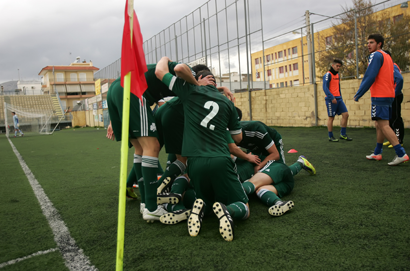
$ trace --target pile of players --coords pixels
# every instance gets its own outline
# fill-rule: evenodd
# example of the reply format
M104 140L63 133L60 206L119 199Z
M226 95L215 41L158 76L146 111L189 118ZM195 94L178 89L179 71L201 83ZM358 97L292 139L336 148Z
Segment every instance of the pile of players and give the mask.
M218 217L220 234L226 241L232 241L234 228L233 219L248 219L250 212L247 195L256 192L258 197L269 207L268 211L271 216L281 216L294 207L293 201L282 201L281 198L291 192L294 186L293 176L303 169L314 175L316 169L302 156L291 166L286 166L281 135L275 130L258 121L240 121L241 111L234 106L232 93L225 87L216 88L215 78L206 66L200 65L191 68L184 64L175 63L165 56L155 65L148 65L146 76L148 87L141 100L131 93L130 108L129 139L135 150L134 157L134 165L127 182L127 197L137 198L132 186L134 182L138 182L141 198L141 211L143 219L150 223L158 219L165 224L174 224L188 219L188 231L191 236L196 236L200 232L203 217L213 212ZM108 106L112 125L108 130L107 137L121 141L121 130L123 89L119 78L111 85L107 97ZM158 155L163 145L170 156L166 169L158 181L157 174L159 170ZM154 116L151 110L153 104L167 96L176 96L159 108Z

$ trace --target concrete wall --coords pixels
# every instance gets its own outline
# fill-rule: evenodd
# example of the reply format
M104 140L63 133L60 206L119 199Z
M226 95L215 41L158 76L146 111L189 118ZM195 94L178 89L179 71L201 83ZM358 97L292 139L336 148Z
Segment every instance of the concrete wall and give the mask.
M72 123L72 125L73 127L78 126L82 126L80 127L86 126L86 115L87 111L75 111L71 112L72 116L73 116Z
M264 90L251 92L252 115L252 119L261 121L271 126L284 126L307 127L315 125L315 110L314 85L303 86ZM357 80L341 81L341 87L343 99L349 112L349 116L348 127L374 127L374 121L372 121L370 115L371 107L370 90L358 102L354 102L353 98L360 85L361 79ZM402 117L404 122L405 128L410 128L410 73L403 74L404 81L404 85L403 89L404 97L402 105ZM322 88L322 81L317 86L318 125L325 126L328 118L324 99L325 95ZM248 91L241 93L235 93L236 101L236 106L242 110L243 114L243 120L249 120L249 110ZM341 117L337 116L334 124L339 126Z

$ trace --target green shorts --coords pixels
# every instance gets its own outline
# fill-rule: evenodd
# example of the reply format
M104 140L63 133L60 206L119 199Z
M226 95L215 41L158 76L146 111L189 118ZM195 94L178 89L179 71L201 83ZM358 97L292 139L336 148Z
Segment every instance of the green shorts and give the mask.
M235 162L237 175L238 175L239 179L242 183L247 180L251 178L254 174L254 164L239 158L237 158Z
M270 176L272 180L272 184L276 189L280 198L288 194L293 190L294 184L294 179L291 171L289 167L283 163L277 162L270 161L258 172L264 173Z
M184 125L184 118L183 111L176 108L167 103L166 103L160 107L156 113L155 118L156 124L158 129L158 133L159 141L165 145L166 153L181 154L182 152L182 148ZM182 104L180 105L182 110Z
M248 202L248 198L234 170L234 163L231 158L222 156L223 157L189 157L187 164L188 164L187 171L195 190L197 198L201 198L205 203L205 214L211 213L213 202L221 202L226 205L236 202L241 202L245 204Z
M130 96L130 108L129 131L129 138L148 137L157 137L157 131L154 117L152 111L144 97L142 97L142 102L138 97L131 93ZM107 104L114 134L117 141L121 141L123 105L123 88L122 88L119 80L112 84L107 94Z

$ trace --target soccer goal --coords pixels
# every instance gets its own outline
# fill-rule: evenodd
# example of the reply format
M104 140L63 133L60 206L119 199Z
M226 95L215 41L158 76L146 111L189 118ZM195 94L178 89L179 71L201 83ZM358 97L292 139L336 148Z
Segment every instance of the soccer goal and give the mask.
M19 129L24 133L29 132L41 134L52 134L54 130L51 127L52 122L55 122L53 114L53 110L39 110L27 108L20 107L13 105L4 102L4 116L6 135L8 138L10 133L14 134L15 130L14 127L13 112L17 115L19 124Z

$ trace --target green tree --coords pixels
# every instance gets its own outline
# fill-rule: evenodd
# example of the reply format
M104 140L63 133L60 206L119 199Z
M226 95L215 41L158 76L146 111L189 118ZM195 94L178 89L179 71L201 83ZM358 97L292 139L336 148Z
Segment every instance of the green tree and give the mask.
M366 45L369 34L381 33L385 38L385 44L383 49L391 51L393 59L403 70L409 65L410 61L408 54L410 47L409 39L410 39L409 27L410 23L410 18L404 15L393 17L387 11L375 13L370 0L353 0L353 8L343 7L344 13L333 27L332 37L318 37L319 50L316 62L317 68L320 74L324 74L328 69L333 59L337 58L343 60L344 66L341 72L342 77L356 77L355 20L355 16L357 16L357 31L358 53L359 74L364 74L367 68L369 52Z

